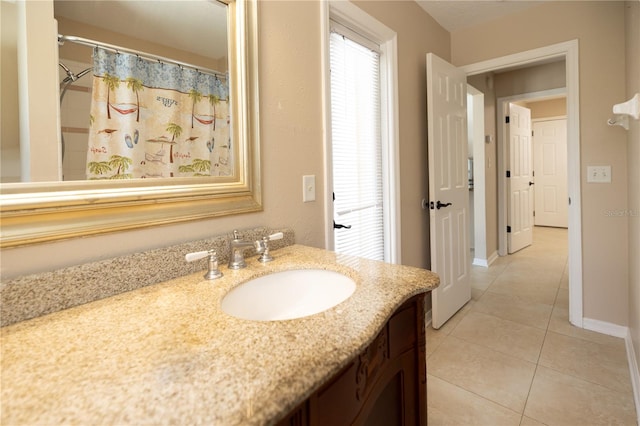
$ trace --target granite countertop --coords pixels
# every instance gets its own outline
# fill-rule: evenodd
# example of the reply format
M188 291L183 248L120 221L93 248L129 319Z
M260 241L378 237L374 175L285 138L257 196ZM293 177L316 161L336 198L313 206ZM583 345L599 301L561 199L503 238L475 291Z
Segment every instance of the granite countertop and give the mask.
M270 423L282 417L313 392L369 344L396 308L412 296L436 288L440 280L435 273L421 269L371 261L299 245L272 251L275 261L263 265L254 257L247 259L248 268L235 271L222 266L223 278L213 281L204 280L201 272L132 291L1 328L1 424L194 424L245 425ZM349 299L327 311L297 320L262 322L237 319L220 311L220 299L233 287L246 280L275 271L301 268L319 268L340 272L356 280L356 290Z

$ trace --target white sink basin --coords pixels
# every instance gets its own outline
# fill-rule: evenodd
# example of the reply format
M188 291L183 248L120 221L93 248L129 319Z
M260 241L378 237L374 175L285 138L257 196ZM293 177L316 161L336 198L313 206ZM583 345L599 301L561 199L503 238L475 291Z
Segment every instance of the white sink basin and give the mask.
M256 278L244 283L233 289L223 298L221 305L222 310L228 314L243 319L266 321L285 320L305 317L330 309L350 297L355 290L356 286L353 280L337 272L317 269L302 269L278 272Z

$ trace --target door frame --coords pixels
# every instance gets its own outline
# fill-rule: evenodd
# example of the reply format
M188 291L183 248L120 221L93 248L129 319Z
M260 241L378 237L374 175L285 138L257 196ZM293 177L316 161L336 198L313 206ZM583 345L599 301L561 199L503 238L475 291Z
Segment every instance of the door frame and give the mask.
M467 83L467 94L471 97L473 106L473 117L468 117L468 123L472 123L469 133L473 135L472 139L473 143L473 181L474 185L473 192L474 205L470 205L470 213L473 208L474 250L474 256L472 260L472 264L477 266L488 267L490 263L487 251L486 236L486 195L485 165L484 98L484 93Z
M567 128L567 154L568 192L570 201L568 217L569 260L568 264L569 274L569 319L570 323L583 329L583 274L581 202L580 125L579 88L579 41L575 39L569 41L542 47L467 65L460 67L470 76L487 72L538 64L551 60L564 58L566 65Z
M385 243L385 262L401 264L401 229L399 142L398 60L397 33L350 2L341 0L331 0L321 3L321 45L323 122L324 140L324 175L325 247L329 250L334 250L333 209L333 194L331 132L330 71L329 49L330 19L334 17L344 24L364 32L368 38L380 44L385 61L380 70L381 84L382 119L381 126L383 174L383 188Z

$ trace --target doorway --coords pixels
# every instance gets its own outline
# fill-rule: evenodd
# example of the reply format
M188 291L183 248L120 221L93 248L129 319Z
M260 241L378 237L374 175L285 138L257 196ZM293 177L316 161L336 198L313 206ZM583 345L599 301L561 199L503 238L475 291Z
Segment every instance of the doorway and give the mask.
M560 88L497 98L496 106L496 120L498 124L497 129L497 163L498 185L498 253L502 257L509 253L508 246L507 217L507 168L507 153L505 147L505 140L506 136L505 127L506 118L509 104L514 103L527 103L546 100L562 98L568 100L566 96L567 91L566 88ZM569 162L569 158L567 156L566 169L567 174L570 167ZM565 119L568 111L568 103L563 111ZM568 209L567 211L567 223L568 221ZM568 251L571 252L571 244Z
M569 259L568 263L569 279L569 319L571 324L583 328L582 283L582 245L580 159L579 84L578 76L579 62L578 40L573 40L501 57L460 67L466 72L468 77L493 71L511 69L539 64L554 60L565 60L566 66L567 127L567 162L568 184L568 218L569 228L568 233ZM498 214L499 222L504 223L504 218L502 214Z

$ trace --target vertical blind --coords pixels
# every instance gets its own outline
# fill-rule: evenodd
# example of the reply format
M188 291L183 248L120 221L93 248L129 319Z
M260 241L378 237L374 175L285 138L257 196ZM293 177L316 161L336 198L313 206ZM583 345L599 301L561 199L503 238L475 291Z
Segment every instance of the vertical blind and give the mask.
M384 261L384 233L382 155L380 105L380 55L377 49L365 40L338 26L332 25L330 40L332 151L334 200L334 219L337 224L350 225L352 229L335 229L334 236L335 252Z

